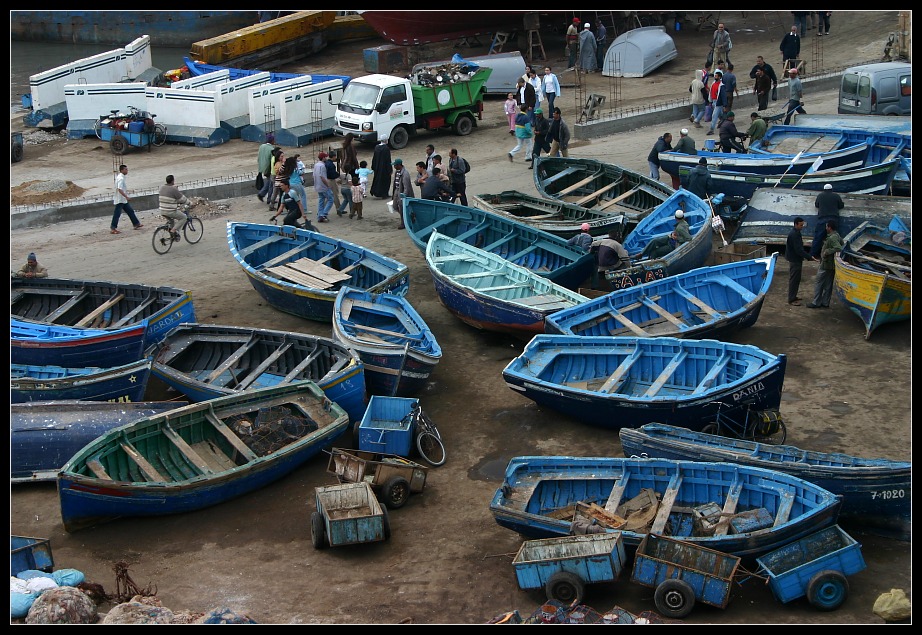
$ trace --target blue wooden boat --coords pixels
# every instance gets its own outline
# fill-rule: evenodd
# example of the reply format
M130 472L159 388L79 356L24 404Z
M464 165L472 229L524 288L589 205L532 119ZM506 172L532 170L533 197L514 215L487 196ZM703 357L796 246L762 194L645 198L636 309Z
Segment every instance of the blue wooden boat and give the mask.
M430 235L426 253L426 260L440 301L444 307L464 322L479 329L528 336L543 332L545 317L551 313L584 302L587 298L494 254L434 231Z
M662 422L698 430L715 421L721 407L748 404L755 410L779 410L786 366L786 356L771 354L753 346L710 340L681 339L670 337L590 337L542 334L534 337L503 371L503 378L510 388L537 403L589 424L607 428L638 427L647 423Z
M885 195L890 193L891 186L902 164L898 157L888 161L845 170L830 170L805 174L763 174L726 171L719 166L708 167L714 190L736 198L749 200L758 188L794 189L816 191L823 190L825 184L831 184L837 193L872 194ZM681 181L683 186L687 186L689 174L693 168L685 165L679 167Z
M675 190L667 185L642 174L617 165L586 158L545 156L537 158L533 165L533 177L537 191L546 198L555 199L599 212L623 214L630 225L638 223L673 194Z
M757 320L772 282L777 255L694 269L688 272L612 292L570 308L553 313L546 318L545 332L584 336L635 335L639 337L669 336L673 337L723 339L740 329L752 326Z
M237 68L211 64L193 60L185 55L183 61L191 76L198 76L214 72L225 70L229 71L229 81L231 81L258 74L265 71ZM314 84L332 80L341 80L345 88L352 76L308 73L287 73L270 71L270 83L309 76Z
M861 319L865 327L865 339L869 339L874 330L886 323L908 320L911 316L911 235L907 227L897 217L895 225L885 226L864 222L845 236L843 249L835 256L835 271L834 286L837 295L844 305Z
M10 442L10 484L49 481L54 481L58 472L73 455L90 442L113 429L141 418L158 414L189 404L187 401L127 402L111 402L68 400L36 401L11 405Z
M405 198L403 213L405 226L410 237L424 255L430 238L436 232L492 254L513 264L524 268L558 285L574 290L591 276L595 261L592 255L579 247L568 245L566 239L539 230L526 224L480 209L439 201L411 198Z
M109 368L67 368L56 366L35 366L16 364L11 364L11 403L58 400L121 401L137 402L142 401L151 372L151 359L143 359L121 366Z
M623 453L627 456L710 462L726 462L780 471L803 479L842 497L840 520L843 524L852 523L855 528L907 539L911 537L911 463L880 458L865 458L841 453L808 450L789 445L775 445L691 431L686 428L656 423L651 423L635 429L622 428L619 432Z
M631 268L607 272L606 277L612 281L613 288L618 289L637 282L616 282L620 280L639 280L645 282L650 280L678 274L703 266L710 256L713 247L711 223L713 212L709 203L681 187L640 222L625 238L622 244L627 251L633 264ZM675 214L678 209L683 209L692 239L659 258L649 256L649 250L659 242L667 240L676 223Z
M142 325L145 329L145 347L156 343L171 329L182 322L195 322L194 307L191 292L176 288L117 282L46 278L11 278L11 316L20 320L53 325L116 331L129 326ZM80 364L88 366L113 366L105 364Z
M364 366L356 353L347 347L328 338L300 333L245 327L203 324L184 324L171 331L165 339L145 352L154 359L152 375L195 402L272 386L307 380L317 383L327 396L346 410L353 422L361 420L365 410L365 389Z
M635 551L646 534L666 535L692 544L749 560L835 523L841 506L838 497L817 485L782 472L728 463L634 458L551 456L521 456L510 459L502 484L491 499L490 510L498 524L530 538L548 538L567 535L583 519L592 519L593 504L627 521L619 527L609 525L604 528L621 531L625 547ZM706 512L715 507L719 521L710 527L695 521L696 512Z
M737 228L729 238L734 243L759 244L785 246L788 233L792 230L794 218L799 216L806 221L802 234L807 244L811 241L817 222L816 193L808 191L758 188L751 198ZM910 197L886 196L840 193L845 206L839 213L838 233L843 237L866 221L879 225L886 226L896 214L911 229L912 204Z
M406 298L389 294L375 294L350 287L343 287L336 298L333 315L333 339L353 349L364 363L366 388L371 395L402 396L412 395L422 389L442 356L442 351L434 335L424 320Z
M137 361L142 358L145 345L145 327L139 324L111 330L67 327L29 322L10 318L11 363L35 366L59 366L69 368L119 366Z
M231 254L244 271L256 291L274 308L306 319L331 322L334 302L341 287L348 286L372 292L405 295L409 287L409 272L406 265L365 247L316 232L285 226L235 222L229 222L227 226L227 239Z
M702 157L707 159L708 165L720 166L722 170L766 174L806 174L818 160L822 158L822 168L826 170L841 170L858 168L863 165L868 158L872 142L867 139L867 135L856 131L843 131L843 133L817 140L814 134L811 141L785 147L790 153L770 152L753 148L749 153L727 153L714 151L700 150L696 156L673 151L659 153L661 169L671 175L680 176L679 167L683 165L694 167Z
M589 225L589 233L595 237L606 237L610 231L617 231L623 235L626 231L626 215L613 211L601 211L580 206L556 199L532 196L513 190L494 194L481 194L470 197L473 206L528 225L537 229L568 239L582 232L581 226L585 224Z
M85 446L64 465L56 480L64 529L69 532L121 517L156 516L193 511L215 505L261 488L287 475L336 441L349 427L349 416L340 406L329 400L314 382L304 381L226 396L176 409L160 415L144 418L113 430Z

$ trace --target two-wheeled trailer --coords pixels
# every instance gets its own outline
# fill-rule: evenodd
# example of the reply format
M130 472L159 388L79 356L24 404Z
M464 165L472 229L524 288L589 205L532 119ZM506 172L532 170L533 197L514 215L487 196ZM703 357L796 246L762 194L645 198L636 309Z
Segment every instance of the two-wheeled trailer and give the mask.
M518 583L521 589L533 589L544 588L549 600L557 600L567 604L582 603L586 585L591 584L616 581L624 567L626 557L621 531L604 533L579 535L524 541L513 561Z
M412 493L423 492L429 468L398 455L357 450L347 450L333 447L329 452L330 456L327 471L336 476L340 483L351 483L368 482L379 498L389 509L396 509L404 506Z
M742 572L739 557L706 548L687 542L656 534L647 534L636 549L631 581L654 589L654 603L659 613L669 618L683 618L691 612L696 601L719 608L726 608L734 578Z
M149 151L154 146L162 146L166 140L166 127L153 121L154 114L129 106L130 113L126 114L113 111L108 115L102 115L94 124L94 131L99 140L108 141L113 154L122 155L131 147L147 147Z
M383 541L389 539L391 534L387 510L378 501L369 483L364 481L359 483L351 483L315 488L315 500L316 510L311 513L311 535L313 546L317 549L354 544Z
M819 610L830 611L839 607L847 598L849 587L846 577L864 570L866 565L861 552L861 545L836 524L807 536L758 558L759 573L768 575L768 584L778 601L785 603L805 596L809 603Z

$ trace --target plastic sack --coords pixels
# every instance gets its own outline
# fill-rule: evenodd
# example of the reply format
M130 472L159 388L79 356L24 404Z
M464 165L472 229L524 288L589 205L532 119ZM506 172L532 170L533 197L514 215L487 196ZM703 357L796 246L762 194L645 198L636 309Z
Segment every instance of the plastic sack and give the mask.
M28 589L26 581L21 580L12 575L10 578L10 591L18 593L28 593Z
M891 589L891 591L881 594L874 603L873 608L874 614L889 622L905 620L911 617L911 604L905 593L902 589Z
M33 578L40 577L48 578L53 580L53 574L38 570L24 570L19 572L16 576L18 579L27 581Z
M459 53L455 53L451 59L451 63L466 66L465 72L474 72L480 68L479 64L475 62L465 60Z
M21 593L10 591L10 615L11 619L21 619L26 617L35 600L40 595L36 593L31 594L27 593Z
M51 574L56 583L61 586L73 586L75 587L85 581L85 574L79 570L73 569L58 569Z
M36 577L27 581L26 585L29 593L34 593L39 594L49 589L59 587L58 583L53 578Z

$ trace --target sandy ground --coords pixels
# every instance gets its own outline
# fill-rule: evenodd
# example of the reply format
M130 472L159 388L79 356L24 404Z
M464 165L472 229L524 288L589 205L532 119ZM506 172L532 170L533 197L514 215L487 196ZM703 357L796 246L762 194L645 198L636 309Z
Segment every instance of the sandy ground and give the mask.
M368 246L407 264L411 272L410 300L432 328L446 354L419 398L446 438L448 463L431 471L425 491L391 514L392 538L387 543L317 551L311 547L309 523L314 487L334 483L321 456L266 489L209 509L171 517L121 520L70 535L62 530L54 485L19 486L11 490L11 533L51 538L57 567L76 568L114 593L114 562L131 562L131 576L142 587L152 582L164 606L202 612L225 605L262 623L480 623L515 608L528 615L544 601L543 593L519 590L511 562L522 538L494 523L488 505L511 456L536 454L621 455L617 432L592 428L536 406L505 387L500 371L522 349L522 342L466 327L440 306L423 258L380 200L367 201L364 221L333 217L322 231ZM789 427L789 443L803 448L911 460L911 323L884 326L865 342L861 322L835 300L828 311L786 305L787 264L780 258L772 288L758 323L733 338L789 357L782 410ZM134 232L123 217L121 235L109 235L107 217L11 232L10 267L17 270L31 250L54 276L170 285L192 290L199 321L292 330L330 336L330 325L304 321L266 306L227 252L226 221L268 222L269 212L255 195L221 202L228 209L205 217L205 237L197 246L179 242L167 256L157 256L150 247L151 231L160 218L153 210L139 212L145 229ZM860 527L847 527L862 543L868 569L850 578L850 600L834 614L820 613L802 600L781 606L757 580L739 586L726 610L698 606L687 623L883 623L871 610L876 597L894 587L911 592L911 544L863 534ZM497 112L468 138L422 134L396 156L411 164L423 157L425 143L433 142L443 157L454 146L473 164L467 192L536 191L523 158L509 164L505 155L513 144ZM167 172L176 174L178 183L254 170L255 145L235 141L209 150L174 145L126 155L131 187L155 187ZM104 145L89 139L26 147L26 160L11 167L11 185L53 178L71 182L93 194L111 184L112 156ZM867 16L835 15L825 54L863 62L895 26L895 12L876 12ZM660 133L687 125L683 119L575 145L571 155L593 157L645 172L647 153ZM616 605L634 612L653 610L652 591L625 580L592 588L585 602L602 612ZM759 52L774 60L778 38L764 36L734 44L746 73ZM807 94L808 112L835 113L835 93ZM800 295L809 297L816 265L806 265ZM676 77L689 77L704 55L691 55ZM644 97L642 81L630 85L633 100ZM740 15L723 14L732 31ZM163 386L152 385L148 397L158 397ZM879 33L867 34L868 21L879 26ZM371 147L360 149L360 158L371 158ZM487 109L501 112L501 101L493 101ZM688 83L683 79L676 87L680 98ZM698 46L689 35L681 47ZM701 131L691 135L702 145Z

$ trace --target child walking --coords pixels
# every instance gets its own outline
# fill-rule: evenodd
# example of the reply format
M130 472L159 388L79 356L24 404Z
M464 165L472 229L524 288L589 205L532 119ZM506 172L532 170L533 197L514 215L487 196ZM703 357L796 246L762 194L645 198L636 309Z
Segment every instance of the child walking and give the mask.
M509 134L512 135L515 131L515 121L518 111L518 107L513 93L508 93L507 99L504 103L504 112L507 117L509 125Z
M362 220L363 201L365 194L365 188L360 182L360 177L356 173L352 178L352 202L353 206L349 216L350 220L357 214L358 220ZM364 161L360 163L365 163Z
M359 168L357 173L363 196L367 194L367 186L369 175L373 174L373 170L368 168L367 161L362 160L359 164ZM361 218L360 214L359 218Z

